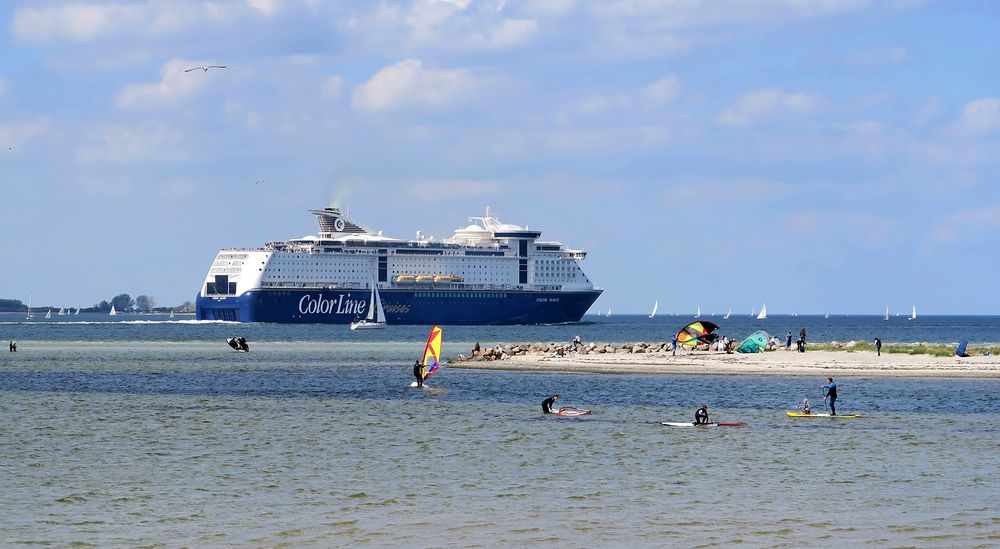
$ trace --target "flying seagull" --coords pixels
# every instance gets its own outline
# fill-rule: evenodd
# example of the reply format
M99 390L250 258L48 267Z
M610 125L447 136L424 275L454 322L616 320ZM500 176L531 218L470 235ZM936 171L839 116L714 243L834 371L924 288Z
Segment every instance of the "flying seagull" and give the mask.
M185 70L184 72L190 72L196 70L202 70L206 72L210 69L218 68L219 69L223 69L227 68L226 66L214 65L209 65L211 66L193 67Z

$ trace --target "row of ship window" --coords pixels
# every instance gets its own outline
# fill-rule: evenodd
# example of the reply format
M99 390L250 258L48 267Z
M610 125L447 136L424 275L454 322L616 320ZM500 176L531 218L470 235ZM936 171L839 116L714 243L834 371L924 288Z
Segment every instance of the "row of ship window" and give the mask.
M508 295L504 293L469 292L442 293L436 292L415 292L413 296L420 298L440 298L444 297L455 298L492 298L505 299Z

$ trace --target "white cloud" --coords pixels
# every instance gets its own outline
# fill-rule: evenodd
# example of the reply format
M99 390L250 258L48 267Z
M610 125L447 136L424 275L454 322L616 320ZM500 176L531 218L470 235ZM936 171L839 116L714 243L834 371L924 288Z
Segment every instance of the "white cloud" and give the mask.
M985 98L972 101L965 106L961 115L956 124L958 130L976 134L991 133L1000 130L1000 99L992 98Z
M656 103L663 103L671 101L681 93L682 87L680 79L675 76L671 75L662 78L645 87L642 91L642 96L649 101Z
M354 88L352 92L352 105L357 109L373 111L383 111L394 110L407 105L425 105L437 107L468 101L472 92L477 88L478 82L467 69L433 69L425 68L420 60L409 59L384 68L366 82Z
M265 16L271 16L280 8L281 4L280 0L246 0L248 5Z
M167 62L161 69L161 78L159 82L129 85L122 89L117 98L117 105L123 109L139 109L174 105L198 93L206 83L218 77L222 70L198 71L184 72L188 68L213 64L209 62L174 59Z
M951 242L971 232L982 234L994 234L1000 226L1000 204L993 204L978 208L959 211L940 220L931 230L928 239L930 244L943 244Z
M32 139L39 136L46 135L49 131L49 122L47 118L40 118L33 121L19 122L13 122L4 124L0 124L0 150L5 151L14 146L14 152L20 152L22 145Z
M503 183L492 181L446 180L438 181L422 181L410 185L406 193L416 199L422 201L430 202L468 196L477 197L497 194L502 191L504 187Z
M816 111L822 106L823 100L816 95L799 92L790 93L771 89L765 89L747 93L740 97L736 102L719 113L716 120L719 124L728 125L746 125L763 120L791 115L805 115Z
M343 89L345 82L344 77L337 75L331 75L324 79L321 90L323 97L327 99L335 99L339 98Z
M158 124L146 124L139 127L107 126L97 130L91 138L92 143L78 148L76 155L77 161L83 163L103 163L126 164L149 162L173 162L183 160L187 155L177 146L181 142L182 133Z

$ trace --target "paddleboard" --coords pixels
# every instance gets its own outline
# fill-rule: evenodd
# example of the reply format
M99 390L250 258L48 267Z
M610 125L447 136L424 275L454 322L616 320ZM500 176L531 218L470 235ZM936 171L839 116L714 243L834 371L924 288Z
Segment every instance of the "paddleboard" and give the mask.
M416 380L409 385L411 388L415 388L418 387ZM429 388L429 387L425 382L421 388Z
M729 423L723 422L719 423L697 424L697 425L692 422L671 422L661 421L661 425L676 427L714 427L718 426L725 427L743 427L747 425L744 423Z
M584 415L591 414L591 410L571 408L562 408L553 413L558 416L571 417L580 416Z
M838 415L832 416L828 413L817 413L807 414L800 412L795 412L789 411L785 413L789 417L816 418L830 418L837 419L835 418L849 419L860 418L861 414L856 414Z

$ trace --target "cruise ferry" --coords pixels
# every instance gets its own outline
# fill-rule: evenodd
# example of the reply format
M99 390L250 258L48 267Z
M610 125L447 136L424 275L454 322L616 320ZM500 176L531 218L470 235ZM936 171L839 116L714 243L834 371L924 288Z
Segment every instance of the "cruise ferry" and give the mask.
M373 284L377 286L387 324L505 325L578 322L602 292L579 267L587 252L565 248L560 242L538 240L542 232L500 222L487 208L484 217L468 217L470 225L456 230L450 238L437 241L418 232L414 240L394 239L372 231L344 215L337 207L309 211L318 219L319 235L268 243L263 248L219 250L196 299L197 319L245 322L348 324L366 316Z

